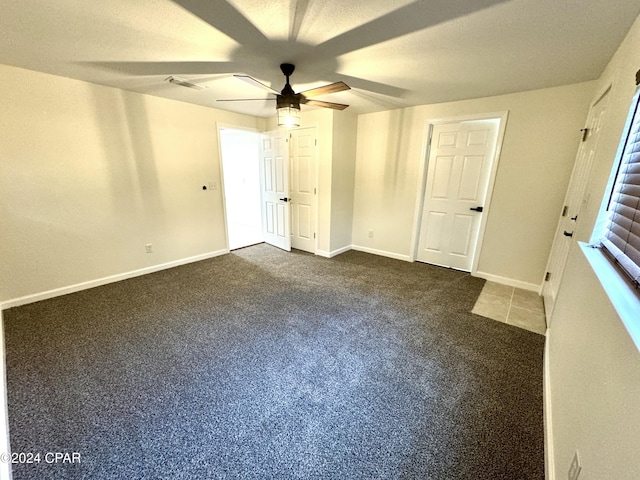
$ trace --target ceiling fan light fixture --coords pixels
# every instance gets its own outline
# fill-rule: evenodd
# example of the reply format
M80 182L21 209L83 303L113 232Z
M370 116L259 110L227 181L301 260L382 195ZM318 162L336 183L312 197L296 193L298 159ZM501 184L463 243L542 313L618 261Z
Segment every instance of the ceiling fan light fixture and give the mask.
M283 126L289 128L300 127L300 108L298 104L297 106L291 105L279 107L278 106L277 111L278 126Z
M173 76L169 76L164 80L173 84L198 90L203 90L207 88L205 85L193 83L185 79L178 77Z

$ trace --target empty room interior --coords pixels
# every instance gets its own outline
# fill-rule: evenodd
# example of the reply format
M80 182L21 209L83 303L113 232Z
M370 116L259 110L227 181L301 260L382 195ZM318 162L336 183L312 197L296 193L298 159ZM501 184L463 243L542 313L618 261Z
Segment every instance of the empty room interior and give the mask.
M374 0L367 2L324 0L155 0L150 2L6 0L0 6L0 77L4 86L0 104L0 303L2 376L0 398L0 479L308 479L506 479L630 480L640 478L640 274L640 153L640 5L637 0ZM636 253L615 254L622 228Z

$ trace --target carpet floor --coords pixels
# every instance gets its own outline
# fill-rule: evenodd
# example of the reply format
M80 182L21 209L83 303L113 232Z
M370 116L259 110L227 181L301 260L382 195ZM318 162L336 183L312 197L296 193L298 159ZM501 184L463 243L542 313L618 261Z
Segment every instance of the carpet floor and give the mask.
M262 244L208 260L4 311L10 438L13 453L41 453L40 462L13 464L13 479L464 479L511 480L544 479L542 392L543 336L469 313L485 282L466 273L423 264L403 262L351 250L330 260L300 252L287 253ZM81 462L50 462L55 452L77 454Z

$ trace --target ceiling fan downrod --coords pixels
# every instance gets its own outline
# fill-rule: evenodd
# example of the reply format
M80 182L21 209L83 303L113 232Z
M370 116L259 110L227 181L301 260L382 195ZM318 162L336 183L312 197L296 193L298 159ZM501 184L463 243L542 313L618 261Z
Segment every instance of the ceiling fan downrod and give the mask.
M300 95L295 93L290 84L289 79L296 67L292 64L284 63L279 66L286 79L286 83L280 94L277 98L277 108L287 107L300 109Z

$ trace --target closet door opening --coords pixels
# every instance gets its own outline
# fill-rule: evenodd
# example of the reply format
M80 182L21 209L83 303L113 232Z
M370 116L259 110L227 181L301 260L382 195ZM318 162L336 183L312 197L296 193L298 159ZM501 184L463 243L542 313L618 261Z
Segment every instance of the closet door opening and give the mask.
M232 250L263 242L261 211L260 186L260 136L257 132L227 128L221 128L219 132L221 156L228 243L228 248Z

